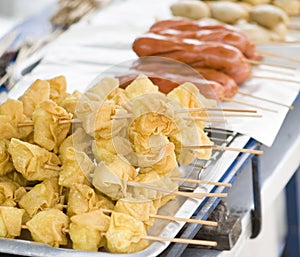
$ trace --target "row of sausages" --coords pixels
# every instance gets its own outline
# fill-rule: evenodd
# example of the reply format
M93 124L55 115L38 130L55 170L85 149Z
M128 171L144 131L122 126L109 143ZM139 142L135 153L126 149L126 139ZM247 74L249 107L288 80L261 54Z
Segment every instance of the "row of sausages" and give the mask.
M202 79L191 74L184 74L181 72L172 73L168 67L168 61L162 61L158 59L145 60L141 59L134 65L132 70L138 72L143 72L158 84L163 92L173 89L177 84L187 80L196 84L205 96L212 98L212 94L220 100L227 98L233 97L237 91L238 85L246 81L250 77L251 67L246 59L260 60L262 57L255 45L247 35L228 25L208 25L200 22L181 19L171 19L156 22L149 30L149 31L135 40L133 44L133 49L139 57L149 56L166 57L189 65L201 75Z

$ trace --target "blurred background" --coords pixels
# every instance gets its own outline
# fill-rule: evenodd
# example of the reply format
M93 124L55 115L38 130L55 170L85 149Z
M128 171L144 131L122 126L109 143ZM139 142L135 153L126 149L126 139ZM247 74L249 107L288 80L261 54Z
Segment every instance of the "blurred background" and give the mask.
M32 0L28 1L20 0L0 0L0 37L1 37L11 28L19 22L31 15L45 8L53 3L57 1L58 0Z

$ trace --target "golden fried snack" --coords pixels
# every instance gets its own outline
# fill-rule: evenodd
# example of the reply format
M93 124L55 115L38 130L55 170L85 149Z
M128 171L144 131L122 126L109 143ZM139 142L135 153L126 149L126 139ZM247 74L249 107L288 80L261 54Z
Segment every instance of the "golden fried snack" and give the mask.
M213 144L200 126L191 121L192 122L186 122L179 126L182 128L178 130L178 132L173 134L169 136L170 141L174 143L175 147L175 151L177 158L178 163L181 165L187 165L193 162L197 158L204 160L208 160L211 156L212 150L211 148L204 149L200 149L182 148L182 146L199 145L211 145Z
M164 152L163 157L156 162L151 165L145 165L141 164L140 173L144 173L153 172L153 171L160 175L165 175L171 172L178 167L175 151L175 147L173 143L167 143L164 148L163 151Z
M9 181L6 181L0 182L0 205L3 206L9 206L13 207L16 206L16 202L14 200L15 196L15 192L18 188L20 186L16 183L8 180Z
M44 101L49 99L50 97L50 83L45 80L39 80L39 79L35 81L19 99L19 100L23 102L24 108L24 114L29 117L31 118L32 116L33 111L34 111L37 104Z
M90 212L86 213L75 215L70 218L71 220L69 234L73 244L73 249L79 250L96 251L105 244L105 240L101 234L101 232L107 232L110 222L110 217L106 215L100 210L95 210Z
M101 162L96 166L95 171L93 175L93 179L92 184L101 192L113 199L118 199L124 197L126 190L126 181L132 180L136 177L137 173L135 169L125 158L118 155L115 155L112 162L108 163Z
M209 99L205 98L204 96L200 94L199 89L193 84L189 82L185 82L187 83L182 84L174 89L169 93L168 93L167 97L172 99L176 101L184 108L205 108L209 107L216 106L216 101ZM190 113L191 117L195 116L199 117L206 118L208 117L207 113L204 109L204 111L200 111L196 113ZM199 125L203 128L205 127L205 122L201 121L198 121ZM185 116L187 116L186 113Z
M67 155L67 150L69 147L73 147L78 151L87 152L91 146L91 142L92 138L87 134L85 132L82 128L79 128L77 129L61 143L58 153L59 153L59 157L63 162Z
M58 176L58 172L59 171L47 168L47 164L51 166L56 167L60 164L60 160L55 154L44 149L38 146L13 138L10 143L8 149L9 154L10 152L15 169L23 175L26 179L31 181L38 180L43 180L52 177Z
M110 252L117 253L128 253L137 252L145 249L149 244L148 240L142 239L142 237L147 235L145 227L142 221L138 220L127 214L117 212L113 212L110 219L110 223L108 231L106 232L107 246Z
M59 182L58 180L59 185L70 188L73 184L89 184L88 180L87 179L89 176L93 171L95 167L94 163L92 161L84 152L78 151L74 148L69 146L66 150L65 156L61 170L59 174Z
M56 206L59 202L59 189L58 182L57 178L50 178L52 179L47 179L41 183L36 185L21 198L19 202L19 206L23 208L29 216L29 217L33 217L35 215L40 211L44 210L48 208L52 208Z
M119 87L119 83L118 79L109 78L105 78L84 93L80 99L76 108L75 114L79 120L81 120L83 128L89 135L94 136L96 130L96 122L98 111L107 99L108 95L109 95L115 90Z
M79 116L78 115L78 109L76 112L77 115L81 121L84 129L89 135L95 138L101 138L108 139L120 135L124 135L126 132L125 128L129 125L126 119L113 119L113 116L118 116L116 115L122 116L128 114L126 110L121 108L120 106L115 105L113 101L107 101L100 105L98 102L89 102L85 105L81 105L77 108L86 108L80 110L81 112ZM92 111L93 115L90 114ZM87 115L82 115L85 113Z
M106 163L110 163L114 161L116 155L118 154L122 156L126 156L130 154L133 150L129 141L128 138L119 136L115 136L115 137L108 139L99 138L93 141L92 146L92 151L94 155L94 156L98 162L102 161Z
M5 238L13 238L19 236L20 236L21 232L22 218L24 211L23 209L19 209L14 207L0 206L0 237Z
M1 140L0 143L0 176L3 176L10 172L14 170L14 167L9 155L7 149L9 142L8 140Z
M27 137L32 131L32 126L18 127L18 123L23 123L31 120L23 113L24 109L23 108L23 104L21 101L9 99L7 101L0 105L0 140L7 139L15 138L19 138L21 139Z
M61 106L69 113L70 113L74 114L76 110L77 105L82 95L82 93L76 90L72 93L73 94L68 95L60 102L60 106Z
M156 214L156 209L153 204L154 203L150 200L142 200L131 198L122 198L124 199L119 199L116 203L114 210L115 212L119 212L128 214L138 220L142 221L144 224L147 230L153 225L154 221L154 219L149 217L152 214Z
M108 95L107 100L112 100L115 104L120 106L126 109L128 106L127 105L129 100L124 89L120 88L116 88L112 93Z
M35 110L32 115L32 117L34 124L34 142L39 145L50 151L58 152L58 149L60 145L67 136L71 126L71 123L60 124L59 121L66 120L71 120L73 115L69 113L64 109L51 100L46 101L42 102L37 105Z
M150 112L146 114L138 117L134 121L129 128L129 138L132 143L134 148L136 152L145 154L151 152L151 148L154 146L157 146L157 142L151 143L151 136L156 135L162 135L167 136L172 133L176 131L176 124L169 118L163 115L154 112ZM153 141L156 138L152 137Z
M60 105L67 95L66 90L67 89L67 85L65 76L57 76L57 77L47 80L49 82L50 86L50 99Z
M153 171L145 173L141 173L136 177L135 181L140 183L144 183L148 185L153 186L157 188L161 188L169 190L170 192L177 191L178 191L178 183L170 178L180 176L180 172L179 172L178 168L167 174L161 175L160 176L157 172ZM159 199L169 194L163 192L154 190L150 190L143 188L137 188L131 187L128 189L128 193L129 191L133 197L137 197L142 196L146 199L155 200L155 199Z
M101 195L96 194L95 190L92 188L86 185L82 184L73 184L70 189L69 195L68 202L67 212L69 216L71 216L75 215L92 211L101 208L108 209L112 209L114 205L112 203L109 199L106 198Z
M177 197L174 195L166 195L160 198L156 199L153 200L153 204L154 208L158 210L159 209L163 206L170 201L175 199Z
M126 95L128 99L132 99L141 95L147 94L150 93L157 93L159 90L158 86L154 85L150 79L146 76L142 74L141 74L132 82L126 87L125 92Z
M61 245L66 245L68 240L63 230L69 228L69 220L68 216L61 211L57 209L49 209L40 212L36 214L33 218L26 223L29 230L34 241L46 244L54 247L58 247Z
M102 105L100 107L97 111L97 113L94 125L95 127L95 132L94 136L96 139L99 138L109 139L115 136L121 135L125 135L126 131L125 129L128 125L128 123L126 119L113 119L113 116L118 116L126 115L127 111L116 105L112 102L107 101Z

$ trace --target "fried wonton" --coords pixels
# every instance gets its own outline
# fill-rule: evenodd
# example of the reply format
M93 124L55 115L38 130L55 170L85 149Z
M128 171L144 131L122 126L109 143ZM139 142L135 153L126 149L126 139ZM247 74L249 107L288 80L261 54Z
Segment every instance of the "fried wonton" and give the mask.
M68 203L67 212L69 216L71 216L75 215L92 211L100 208L109 209L113 208L113 205L111 201L106 198L102 196L97 194L94 189L86 185L82 184L73 184L70 189Z
M9 145L8 150L12 158L13 163L17 171L21 173L27 180L43 180L52 177L58 177L60 160L55 154L44 149L36 145L30 144L17 139L13 138Z
M54 247L58 247L61 245L66 245L68 241L64 231L64 230L69 228L69 220L68 216L61 211L57 209L49 209L40 212L36 214L33 218L26 223L26 225L28 228L34 241L46 244Z
M106 231L107 246L110 252L117 253L131 253L140 251L144 249L149 245L148 241L141 238L147 234L145 227L142 221L138 220L131 216L125 213L113 212L111 216L109 228L107 232Z
M19 236L20 236L21 232L22 221L22 217L24 213L24 209L19 209L15 207L0 206L0 237L7 238L13 238Z
M41 80L39 79L34 82L31 85L27 90L19 99L19 100L23 102L24 108L24 114L29 117L31 118L32 116L33 111L34 111L37 104L44 101L49 99L50 95L50 83L45 80Z
M95 166L91 159L83 152L79 151L72 147L68 147L66 150L66 155L63 162L60 173L59 174L59 185L70 188L73 184L89 184L88 179L89 175L94 171Z
M26 210L27 214L31 217L32 217L40 211L44 210L48 208L52 208L56 206L58 204L59 200L59 188L57 178L52 178L46 180L41 183L36 185L21 198L19 202L19 206Z
M50 100L42 102L37 105L35 110L33 113L32 117L34 124L34 142L39 145L50 151L58 152L58 149L60 145L67 136L69 132L71 126L71 122L61 123L61 121L70 121L72 118L72 114L68 113L66 110L59 106L54 102Z
M73 249L79 250L96 251L105 244L104 238L101 234L101 232L106 232L108 229L110 221L110 217L106 215L100 210L95 210L93 211L72 216L71 218L70 229L69 234L73 244Z
M21 101L9 99L7 101L0 105L0 140L7 139L15 138L19 138L21 139L27 137L32 131L32 125L28 126L18 126L21 124L26 124L26 122L30 122L30 118L27 117L24 113L23 104Z

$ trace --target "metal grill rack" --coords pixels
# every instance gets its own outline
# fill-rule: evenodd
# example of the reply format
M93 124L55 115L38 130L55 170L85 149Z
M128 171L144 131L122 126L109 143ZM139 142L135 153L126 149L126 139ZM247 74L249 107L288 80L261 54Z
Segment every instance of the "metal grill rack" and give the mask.
M204 174L208 167L213 166L222 155L222 151L217 150L213 150L212 157L208 160L204 160L196 159L193 163L181 168L184 173L184 177L191 179L200 179L204 176L201 175ZM238 133L233 131L223 129L213 128L206 128L205 131L208 136L212 142L223 147L225 146L229 146L238 135ZM195 190L199 185L195 183L190 183L184 182L180 184L179 189L182 191L187 191L191 192Z

